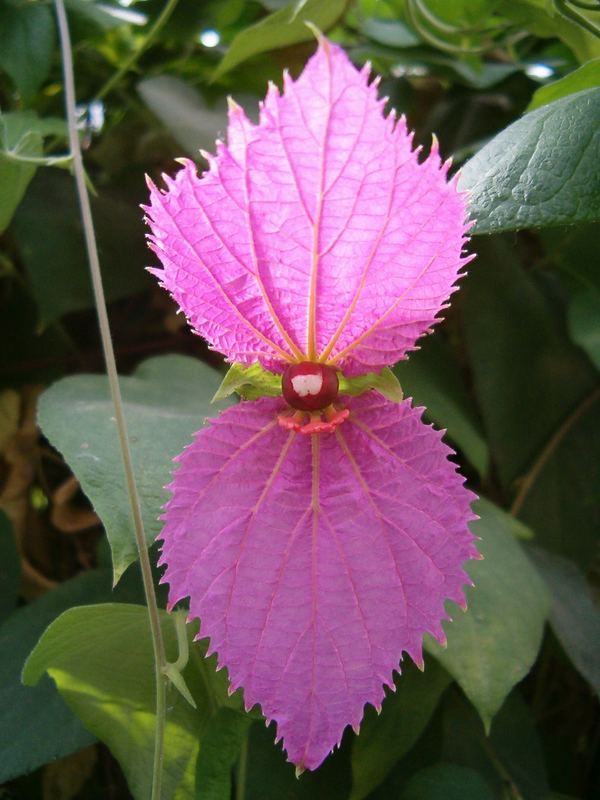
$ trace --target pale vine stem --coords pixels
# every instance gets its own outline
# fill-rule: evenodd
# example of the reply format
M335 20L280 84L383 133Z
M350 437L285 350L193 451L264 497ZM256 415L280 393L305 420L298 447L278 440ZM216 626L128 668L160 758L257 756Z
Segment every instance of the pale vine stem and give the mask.
M512 516L518 516L531 490L544 468L556 449L574 425L600 398L600 388L596 388L593 392L586 397L567 417L557 429L543 448L522 480L518 491L510 510Z
M95 96L95 100L101 100L117 86L123 76L132 68L166 23L176 7L178 0L168 0L163 9L141 42L108 81L104 85Z
M151 632L155 666L156 690L156 718L151 800L159 800L161 796L162 769L166 707L166 659L159 614L142 519L140 501L134 476L132 459L122 401L100 269L99 260L89 198L86 186L82 155L77 130L75 88L72 53L68 24L63 0L54 0L58 25L63 65L66 110L70 148L73 161L73 168L84 231L86 246L103 349L116 423L142 576Z

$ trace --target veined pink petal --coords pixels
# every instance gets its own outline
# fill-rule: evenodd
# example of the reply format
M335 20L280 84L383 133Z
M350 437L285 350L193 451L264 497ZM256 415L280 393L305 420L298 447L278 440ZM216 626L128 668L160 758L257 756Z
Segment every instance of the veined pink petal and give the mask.
M208 172L199 179L189 162L163 194L153 187L148 216L153 232L152 242L165 268L158 273L197 330L230 359L248 363L258 360L280 371L287 357L328 360L350 375L374 371L400 360L432 325L447 302L462 267L469 260L461 254L466 239L465 198L447 178L448 163L441 163L435 142L429 157L420 163L403 119L383 115L384 100L377 100L377 80L369 84L368 68L358 71L340 48L323 39L297 82L285 74L283 94L271 85L257 127L251 124L237 105L231 110L228 145L220 144Z
M359 726L366 702L379 706L405 651L421 665L423 633L428 632L443 641L444 600L450 599L464 606L463 585L469 582L463 562L478 556L467 526L473 496L447 457L452 452L441 441L441 434L420 421L421 411L406 401L397 406L372 392L347 401L352 416L333 434L309 436L283 431L274 419L284 404L277 398L245 402L222 413L180 456L164 520L162 557L171 606L189 595L191 618L201 618L200 637L210 637L210 652L218 651L220 665L228 668L232 688L243 686L247 708L259 702L266 717L275 720L290 761L312 770L318 766L341 738L345 725Z

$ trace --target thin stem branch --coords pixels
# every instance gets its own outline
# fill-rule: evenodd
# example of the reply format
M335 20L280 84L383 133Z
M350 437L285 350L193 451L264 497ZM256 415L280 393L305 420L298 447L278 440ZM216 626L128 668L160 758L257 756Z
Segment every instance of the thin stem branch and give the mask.
M178 0L167 0L166 4L142 41L107 82L103 86L96 95L95 99L100 100L110 93L118 84L124 75L132 68L166 23L176 7Z
M573 426L600 398L600 388L596 388L593 392L586 397L562 423L550 438L533 463L531 467L521 482L519 489L510 510L512 516L518 516L531 490L545 466L558 446Z
M71 44L67 19L63 0L54 0L61 46L70 150L73 158L73 168L83 225L87 252L102 343L115 417L141 570L152 638L155 666L156 688L156 725L151 800L160 800L161 788L166 701L166 679L164 675L166 660L158 608L144 531L139 497L136 486L128 437L100 269L98 253L77 128L75 87Z
M567 0L554 0L555 7L561 15L568 18L596 37L600 39L600 28L596 24L589 20L582 14L569 6Z

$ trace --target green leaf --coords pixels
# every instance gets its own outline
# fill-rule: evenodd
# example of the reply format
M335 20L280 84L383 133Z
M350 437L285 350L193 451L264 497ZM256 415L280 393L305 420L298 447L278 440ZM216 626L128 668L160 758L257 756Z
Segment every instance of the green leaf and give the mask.
M214 73L213 80L217 79L252 56L274 49L312 40L314 36L305 23L309 22L324 32L334 25L344 12L347 5L347 0L329 0L325 3L320 0L297 0L266 17L259 22L243 30L235 37L226 54Z
M15 608L19 589L21 568L19 554L17 550L15 539L10 521L4 512L0 510L0 623Z
M264 396L282 396L281 375L269 372L258 363L253 364L248 367L235 362L228 371L211 401L214 402L225 399L235 393L248 400L257 399Z
M28 658L23 671L23 682L34 686L46 671L54 681L66 703L90 731L107 745L122 767L130 790L136 800L146 800L150 795L154 746L155 710L155 676L152 644L146 607L139 605L107 603L69 609L49 626ZM169 712L166 719L163 783L163 796L179 800L189 800L194 788L194 767L198 751L198 738L209 715L211 702L198 675L188 668L184 676L197 702L197 712L175 691L171 690L168 699ZM178 655L174 622L166 612L160 612L162 632L168 659L173 662Z
M589 61L563 78L540 87L534 94L526 110L531 111L567 96L584 90L600 86L600 57Z
M13 231L29 276L34 296L38 304L43 324L53 321L67 312L93 306L93 296L85 252L82 227L75 187L71 176L55 170L44 170L36 176L14 218ZM145 269L148 257L140 214L137 209L119 198L108 194L92 198L92 207L107 298L113 300L140 292L151 284Z
M173 466L171 461L191 439L193 433L201 427L210 410L210 399L217 386L219 373L201 362L184 356L160 356L145 361L131 377L122 378L121 383L136 477L140 494L147 542L151 544L160 531L159 510L168 497L163 488L168 481ZM137 557L113 413L106 378L98 375L79 375L64 378L42 394L39 407L39 421L45 435L64 456L105 526L112 550L115 582Z
M371 706L367 709L360 733L353 741L352 752L352 769L353 779L350 800L361 800L371 793L386 777L396 762L409 752L421 735L434 712L443 693L452 680L447 672L434 661L429 659L424 674L408 662L403 663L402 675L396 678L396 691L387 695L379 717Z
M142 593L139 581L125 579L115 592L111 592L111 570L93 570L68 581L29 604L13 612L0 627L0 740L2 744L2 757L0 761L0 784L78 750L92 743L95 739L81 724L65 704L51 680L44 678L33 689L21 684L21 672L26 658L47 626L61 613L72 606L109 600L130 601L141 600Z
M208 724L204 733L196 766L196 788L195 795L198 800L230 800L232 787L231 772L248 734L248 730L253 721L252 716L227 708L221 708L212 718Z
M401 796L401 800L494 800L495 796L487 783L481 775L473 769L455 764L446 764L440 763L426 768L415 774L409 781Z
M369 390L374 389L387 399L393 402L400 403L403 398L403 391L398 379L392 370L388 368L384 368L380 373L371 373L354 377L347 378L342 375L339 376L340 393L354 396L359 395Z
M418 351L411 353L408 360L400 362L394 367L394 371L407 395L413 398L416 404L426 406L425 417L438 426L446 429L450 438L460 449L482 476L487 472L489 460L489 450L483 434L482 427L463 381L458 364L450 346L440 334L437 333L422 340Z
M8 157L15 153L29 157L36 158L42 155L42 134L36 129L37 117L33 112L14 112L6 114L0 114L0 184L3 188L0 194L0 233L6 229L30 182L36 170L36 164L24 161L17 161Z
M459 183L459 189L469 191L469 212L471 219L476 221L470 233L479 234L590 221L600 218L600 161L597 156L600 146L600 88L583 91L566 97L527 114L497 135L464 165Z
M39 87L48 75L52 62L55 35L53 18L51 8L43 3L19 2L17 3L3 3L0 7L0 68L5 70L11 77L26 103L30 101Z
M550 590L552 598L550 621L553 630L568 656L581 675L588 681L595 691L600 697L600 611L584 575L575 564L566 559L539 548L531 548L530 553L536 566Z
M588 466L600 458L600 417L598 413L597 373L582 352L568 340L560 307L541 277L529 276L516 262L514 249L502 239L478 239L479 259L464 282L462 293L466 339L474 381L496 469L507 494L515 498L519 518L536 532L537 541L586 565L596 552L600 501L597 476Z
M536 659L549 606L549 598L545 585L512 534L512 518L487 500L480 500L473 506L480 519L470 525L474 534L482 538L478 547L486 560L470 564L467 569L476 587L468 591L469 608L465 614L454 615L454 621L446 627L448 642L446 650L427 638L427 648L456 680L475 707L487 728L514 686L525 677Z

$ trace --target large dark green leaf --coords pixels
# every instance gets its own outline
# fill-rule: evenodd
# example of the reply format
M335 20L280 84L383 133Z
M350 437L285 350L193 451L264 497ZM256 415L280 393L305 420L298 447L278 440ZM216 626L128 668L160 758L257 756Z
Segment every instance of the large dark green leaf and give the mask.
M54 22L50 6L41 3L21 2L5 2L0 5L0 67L9 74L26 102L30 100L46 77L51 67L54 43Z
M26 606L14 612L0 627L0 740L2 744L2 757L0 761L0 784L78 750L91 743L94 738L69 710L50 679L44 678L34 687L24 687L21 682L21 672L27 657L46 627L64 611L72 606L110 600L132 601L139 599L141 594L139 582L126 580L111 594L111 570L96 570L74 578Z
M123 769L131 792L136 800L146 800L150 795L154 749L155 707L155 679L153 650L146 607L139 605L107 603L69 609L49 626L28 658L23 671L23 681L33 686L48 672L68 706L82 721L88 730L108 745ZM164 747L163 796L177 800L189 800L194 788L194 771L201 731L209 716L213 701L195 670L187 669L184 676L197 705L197 711L171 686L169 692ZM177 638L173 618L165 612L160 612L162 633L168 660L173 661L177 658Z
M393 369L401 383L405 396L410 397L418 404L423 404L426 408L426 417L440 427L447 429L448 435L481 474L486 472L489 459L489 451L482 432L482 427L462 379L459 366L449 345L440 334L437 333L422 340L419 350L411 354L408 360L400 362Z
M538 654L549 605L548 593L543 582L513 535L513 519L488 501L480 500L473 506L480 519L470 525L474 534L482 538L478 546L485 559L467 566L476 587L468 590L469 609L464 614L457 612L452 623L446 626L448 642L446 650L428 638L427 648L457 681L478 712L487 728L513 687L528 673Z
M435 709L442 694L451 681L449 674L432 660L428 659L425 671L422 675L418 669L407 662L402 668L402 675L396 679L396 691L387 696L379 716L371 706L367 710L361 728L360 735L354 739L352 749L352 768L353 778L351 800L361 800L383 781L395 763L409 751L421 736Z
M526 274L518 264L507 242L498 238L478 241L480 258L463 285L464 320L475 384L495 464L501 481L510 496L518 490L516 512L534 530L540 542L586 564L596 551L600 516L600 496L597 490L597 476L589 464L600 458L600 418L598 411L598 376L582 352L570 342L566 334L562 308L544 290L545 285Z
M151 358L140 366L133 376L121 379L122 390L137 481L140 494L147 541L151 543L160 531L159 510L168 497L163 488L168 481L173 459L191 439L193 432L200 428L209 413L217 413L209 404L220 381L219 373L201 362L181 355ZM119 578L127 566L137 558L111 400L106 377L95 375L81 375L65 378L46 391L40 400L39 419L43 431L50 441L64 456L106 527L112 550L115 579Z
M347 5L347 0L296 0L239 33L232 42L225 56L215 72L214 79L218 78L251 57L270 50L308 41L315 38L305 23L310 22L323 32L327 31L342 15Z
M93 304L93 298L79 210L74 183L70 176L56 170L44 170L39 173L29 188L14 218L13 230L31 282L32 290L39 307L42 322L47 323L58 318L66 312L89 307ZM108 299L113 300L139 292L151 284L145 269L148 259L140 210L108 194L91 199L105 289Z
M502 131L465 164L459 183L459 188L470 191L469 214L476 223L471 232L478 234L590 221L600 218L600 125L600 87L570 95L529 113Z
M550 622L557 637L574 665L600 696L600 609L593 597L585 577L575 564L561 557L539 548L531 548L530 554L551 592L552 602L550 614Z

